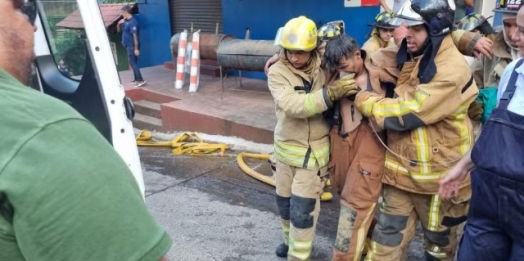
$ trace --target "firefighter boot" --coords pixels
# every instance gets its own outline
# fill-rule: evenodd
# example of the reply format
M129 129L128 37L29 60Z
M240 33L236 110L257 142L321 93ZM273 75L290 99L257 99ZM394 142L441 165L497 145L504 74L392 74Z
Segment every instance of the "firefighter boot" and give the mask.
M287 257L288 252L289 248L289 246L284 243L283 243L279 245L276 250L276 255L279 257L283 257L281 258Z

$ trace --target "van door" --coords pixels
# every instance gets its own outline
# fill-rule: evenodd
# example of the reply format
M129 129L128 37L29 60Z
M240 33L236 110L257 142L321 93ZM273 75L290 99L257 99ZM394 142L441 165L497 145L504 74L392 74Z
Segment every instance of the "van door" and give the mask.
M142 195L144 195L144 184L141 165L135 140L132 119L134 115L134 109L131 100L127 98L119 76L100 10L96 0L78 0L76 1L38 1L39 16L36 22L37 30L35 34L35 68L32 81L32 87L57 98L69 104L94 125L98 130L115 149L130 168L139 185ZM66 17L73 18L68 21L77 21L67 23L63 22Z

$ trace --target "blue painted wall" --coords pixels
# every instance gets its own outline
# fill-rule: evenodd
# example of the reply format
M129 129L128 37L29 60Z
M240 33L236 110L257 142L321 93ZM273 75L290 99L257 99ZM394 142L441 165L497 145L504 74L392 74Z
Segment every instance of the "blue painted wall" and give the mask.
M171 27L169 9L169 4L168 0L138 0L137 2L139 13L136 17L140 24L140 31L141 53L138 62L140 67L146 67L163 64L164 62L172 60L170 52Z
M344 7L344 0L336 0L332 1L322 0L226 0L222 0L223 24L223 32L244 39L247 26L251 29L251 39L264 40L273 40L278 28L284 26L289 19L302 15L306 16L319 24L323 24L330 21L337 20L344 20L347 33L354 37L361 45L366 41L365 37L372 28L368 24L373 22L374 17L380 12L379 7L364 7L348 8ZM243 76L253 78L266 79L264 73L254 72L243 72Z

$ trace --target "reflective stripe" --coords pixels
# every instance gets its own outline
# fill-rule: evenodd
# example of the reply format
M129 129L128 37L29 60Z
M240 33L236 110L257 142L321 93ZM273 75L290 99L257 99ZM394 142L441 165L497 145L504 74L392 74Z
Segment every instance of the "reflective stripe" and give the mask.
M431 199L430 207L429 208L428 219L427 230L435 232L439 231L440 218L439 220L440 212L440 206L442 201L439 195L433 195ZM433 247L428 247L426 250L429 254L439 259L443 259L447 257L447 254L441 250L439 246L433 245Z
M366 256L365 261L373 261L374 256L376 255L377 249L377 243L372 240L371 243L371 248L368 252Z
M276 155L278 159L287 164L298 167L303 167L304 162L305 158L308 148L300 147L287 144L279 141L275 141L274 146L275 155ZM312 160L309 160L307 167L314 167L316 161Z
M431 173L431 169L429 157L430 153L429 143L427 134L426 127L420 127L416 129L415 134L416 138L417 158L416 160L420 167L420 173L423 174L429 174Z
M460 141L460 149L461 155L463 155L469 151L471 147L471 137L470 132L464 123L465 118L469 116L467 116L467 111L469 107L468 105L463 105L458 108L452 115L453 119L453 124L457 127L459 131Z
M373 114L372 113L373 106L378 99L378 97L374 97L372 96L370 97L369 97L363 102L361 106L361 110L362 114L369 116Z
M277 148L276 143L274 149L274 154L276 155L278 159L287 164L291 166L300 167L302 167L304 158L292 159L289 154L284 153L286 152L282 152Z
M325 145L312 151L312 153L314 156L314 157L318 162L319 167L323 167L327 165L329 161L330 145L328 144Z
M289 220L285 220L281 219L281 226L283 231L284 237L284 243L289 246L289 236L290 226L290 222Z
M439 219L441 199L439 195L433 195L431 199L431 201L429 211L427 228L429 231L433 231L437 232L439 227Z
M436 250L431 251L427 250L428 253L434 257L439 259L443 259L447 258L447 254L444 252L439 252L442 250L438 247L435 247L434 249L436 248Z
M307 93L304 102L305 108L311 116L312 115L317 114L321 112L322 112L322 110L316 106L315 100L315 96L311 93L308 94Z
M296 258L300 260L308 260L311 254L312 248L312 241L308 242L304 242L296 241L291 237L289 239L289 247L288 256L290 256Z
M399 174L410 176L415 180L422 183L427 182L434 182L439 180L449 171L432 172L431 174L427 174L410 171L409 171L401 164L397 162L387 155L386 154L385 168Z
M284 143L280 141L274 141L274 153L278 159L287 164L293 166L303 168L308 148L296 146ZM307 169L312 169L316 168L316 165L321 168L326 166L329 162L329 158L330 146L328 142L325 145L312 151L309 156L309 159L306 166Z
M421 108L423 102L428 96L427 94L417 89L414 94L414 99L410 100L406 100L395 103L377 103L378 98L369 98L364 101L362 106L363 114L368 115L372 115L382 117L399 116L407 114L410 112L415 112Z
M371 217L372 213L375 213L375 209L376 203L374 203L370 208L370 210L366 215L365 219L363 220L359 229L358 228L357 237L357 243L356 248L357 250L355 255L353 261L360 261L361 259L361 254L363 250L364 246L366 242L367 232L368 232L366 228L368 227L363 224L367 224L370 217Z

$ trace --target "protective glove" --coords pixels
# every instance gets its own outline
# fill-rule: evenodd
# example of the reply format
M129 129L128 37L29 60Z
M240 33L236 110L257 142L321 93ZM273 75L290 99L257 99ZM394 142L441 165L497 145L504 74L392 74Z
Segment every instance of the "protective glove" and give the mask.
M348 75L336 80L327 87L327 92L330 99L333 102L340 99L340 98L348 96L353 95L359 92L360 89L358 87L354 79L354 74L350 74L352 75Z
M475 121L480 121L484 112L483 106L484 108L484 103L476 101L473 101L470 105L468 109L468 115L470 118L471 119Z

